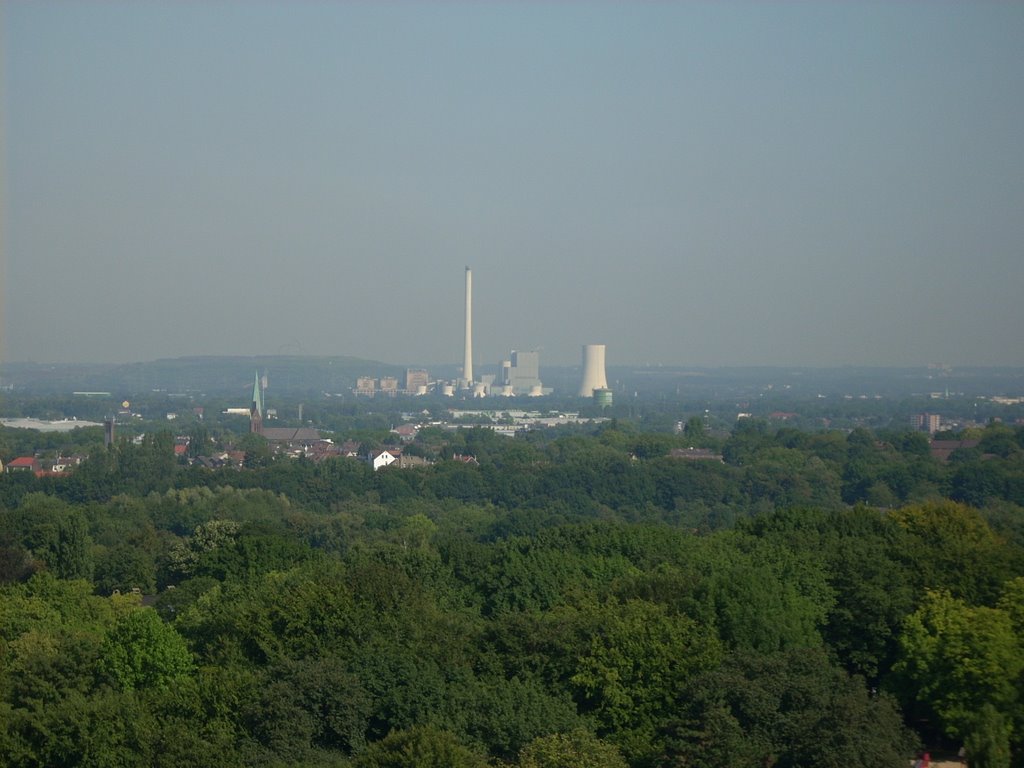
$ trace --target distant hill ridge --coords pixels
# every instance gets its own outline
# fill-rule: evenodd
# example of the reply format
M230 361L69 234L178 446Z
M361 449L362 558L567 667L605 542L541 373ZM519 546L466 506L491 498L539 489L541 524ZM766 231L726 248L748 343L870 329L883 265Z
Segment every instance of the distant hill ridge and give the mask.
M352 389L358 376L395 376L403 380L406 368L402 366L348 356L329 357L266 355L262 356L195 356L122 364L73 364L4 363L1 376L4 384L39 392L100 391L141 391L162 390L172 392L236 393L251 388L254 371L266 373L270 387L279 392L340 392Z
M260 355L256 356L191 356L132 363L3 363L0 367L0 385L42 395L89 391L108 391L119 397L154 391L230 396L241 403L251 392L254 371L268 376L269 390L278 395L300 396L349 393L360 376L395 376L403 385L406 368L425 367L433 379L448 380L458 377L459 369L455 364L401 365L349 356ZM899 397L928 393L990 396L995 394L1024 397L1024 369L1012 367L960 367L938 370L920 366L903 368L854 366L816 368L793 366L741 366L709 367L662 365L608 365L608 384L623 397L657 394L661 396L761 398L770 392L776 399L784 396L847 395ZM541 379L558 394L574 393L579 386L580 366L545 365L541 360ZM499 372L496 364L477 366L480 375Z

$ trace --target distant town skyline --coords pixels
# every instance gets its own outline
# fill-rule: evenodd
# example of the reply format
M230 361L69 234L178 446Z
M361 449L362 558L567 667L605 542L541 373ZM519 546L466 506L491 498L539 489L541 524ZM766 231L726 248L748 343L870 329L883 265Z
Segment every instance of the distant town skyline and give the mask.
M2 318L0 361L127 362L196 355L345 355L416 367L455 364L464 359L464 268L473 269L473 362L482 369L498 365L513 350L540 350L540 365L578 365L583 344L606 344L608 365L1024 365L1024 215L1024 101L1016 97L1024 77L1024 3L282 3L76 3L12 0L0 6L2 158Z

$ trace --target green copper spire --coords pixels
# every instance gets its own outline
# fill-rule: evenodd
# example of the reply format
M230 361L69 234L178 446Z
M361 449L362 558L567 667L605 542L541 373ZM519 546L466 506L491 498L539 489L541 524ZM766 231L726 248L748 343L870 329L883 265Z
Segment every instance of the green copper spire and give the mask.
M250 409L250 433L262 434L263 409L264 409L260 384L260 378L257 370L255 377L252 401Z
M263 417L263 406L259 375L258 370L255 375L254 386L252 400L251 411L252 415Z

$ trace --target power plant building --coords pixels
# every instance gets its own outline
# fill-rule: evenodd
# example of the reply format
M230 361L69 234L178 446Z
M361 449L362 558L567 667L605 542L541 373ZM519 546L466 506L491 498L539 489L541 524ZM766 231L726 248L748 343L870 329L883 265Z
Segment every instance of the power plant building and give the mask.
M540 390L542 385L539 375L539 353L535 351L525 352L513 350L510 355L510 359L502 362L500 381L501 387L510 387L509 393L516 395L527 395Z
M373 397L376 391L377 381L375 378L366 376L361 376L357 378L355 394L358 395Z
M421 394L426 392L430 382L428 370L418 369L406 369L405 390L408 394Z

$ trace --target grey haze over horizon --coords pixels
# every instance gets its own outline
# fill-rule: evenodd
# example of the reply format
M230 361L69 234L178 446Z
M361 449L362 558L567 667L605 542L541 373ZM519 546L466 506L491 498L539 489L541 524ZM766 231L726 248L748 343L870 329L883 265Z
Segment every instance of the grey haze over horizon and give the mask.
M540 349L542 365L579 365L581 344L606 343L608 364L804 366L1024 365L1024 98L1024 3L522 3L400 2L118 3L9 0L0 7L2 26L2 360L49 362L132 362L200 355L340 355L407 365L461 362L464 265L473 268L474 362L490 368L514 349Z

